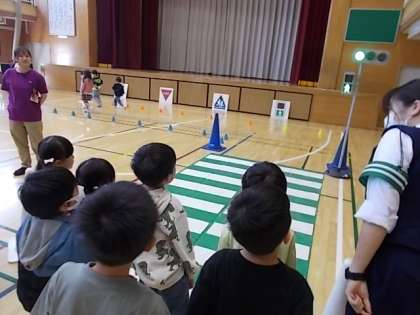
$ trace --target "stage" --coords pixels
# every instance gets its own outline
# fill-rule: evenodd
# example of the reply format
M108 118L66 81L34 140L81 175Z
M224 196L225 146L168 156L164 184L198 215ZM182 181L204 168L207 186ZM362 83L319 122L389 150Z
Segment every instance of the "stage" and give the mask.
M277 99L291 101L290 119L341 125L345 124L351 100L350 96L342 95L340 91L292 85L288 83L272 81L185 73L177 72L153 71L141 71L124 69L79 67L55 65L45 65L45 74L48 86L53 89L72 91L79 91L81 71L85 69L98 70L104 82L101 94L112 95L112 87L116 77L120 76L124 82L129 84L128 98L145 100L158 101L160 87L174 88L174 104L204 107L211 107L213 93L222 93L230 95L229 106L230 111L267 115L270 115L272 100ZM356 107L353 118L352 127L371 129L376 129L380 108L380 96L376 94L360 93L358 97Z

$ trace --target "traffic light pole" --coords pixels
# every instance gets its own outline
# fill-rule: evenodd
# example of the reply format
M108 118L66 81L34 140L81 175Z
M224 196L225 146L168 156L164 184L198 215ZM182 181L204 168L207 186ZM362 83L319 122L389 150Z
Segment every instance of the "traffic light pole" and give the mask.
M332 162L327 164L327 169L325 173L333 177L340 178L350 178L351 174L351 170L347 165L347 154L349 133L353 114L355 108L357 96L359 88L359 84L362 73L363 67L363 62L358 62L358 69L356 77L355 86L352 96L352 99L348 116L342 139L341 139L336 153Z
M363 68L363 64L361 61L358 65L358 69L356 78L356 82L354 92L352 95L352 99L350 109L345 129L343 138L344 142L347 146L349 134L351 123L352 117L355 107L358 92L359 88L359 84L362 73ZM339 163L338 164L339 168L341 168L343 164L344 156L345 151L348 151L343 148L342 149L340 155Z

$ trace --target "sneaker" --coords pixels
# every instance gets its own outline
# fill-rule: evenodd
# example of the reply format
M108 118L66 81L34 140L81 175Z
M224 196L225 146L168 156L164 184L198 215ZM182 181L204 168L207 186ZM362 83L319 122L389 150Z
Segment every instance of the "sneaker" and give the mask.
M24 175L27 168L28 167L23 166L18 169L14 171L13 175L16 176L20 176Z

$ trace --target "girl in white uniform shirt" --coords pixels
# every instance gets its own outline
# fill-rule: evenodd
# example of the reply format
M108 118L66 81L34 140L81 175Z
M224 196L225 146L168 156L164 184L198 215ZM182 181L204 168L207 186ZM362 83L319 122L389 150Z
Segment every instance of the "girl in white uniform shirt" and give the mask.
M363 222L354 258L345 275L348 280L346 291L348 303L346 310L347 315L353 314L402 315L420 314L420 121L420 80L414 80L390 91L384 98L384 106L389 110L394 121L384 132L370 162L362 172L360 180L367 188L366 199L355 215Z

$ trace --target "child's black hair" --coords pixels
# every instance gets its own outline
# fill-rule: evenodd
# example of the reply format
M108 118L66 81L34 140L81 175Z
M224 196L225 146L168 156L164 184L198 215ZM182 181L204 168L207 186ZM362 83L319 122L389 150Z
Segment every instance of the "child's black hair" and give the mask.
M265 185L264 184L249 187L243 190L234 198L229 207L227 218L234 238L248 251L256 255L265 255L273 252L286 236L290 228L291 222L290 205L288 197L280 188L273 185Z
M286 192L287 188L287 181L285 176L280 167L273 163L265 161L257 163L247 169L242 178L242 190L258 184L271 184L277 186Z
M19 197L25 210L30 214L41 219L52 219L61 215L59 208L68 200L72 198L76 184L76 180L73 174L68 170L64 168L51 166L29 174L22 185L19 190Z
M121 181L100 187L94 194L88 195L81 203L76 213L76 224L85 237L95 259L107 266L116 266L130 263L143 251L153 238L158 216L158 212L156 206L147 191L141 186L134 183Z
M164 180L175 171L176 157L175 151L168 145L161 143L149 143L139 148L135 153L131 163L132 170L140 181L151 188L157 188L161 187Z
M67 138L56 135L45 137L39 144L38 147L38 161L36 169L38 170L53 164L56 160L63 160L68 158L72 156L74 152L74 149L72 144Z
M90 71L91 70L84 70L83 73L83 80L88 79L92 79L92 75Z
M115 171L111 163L104 159L98 158L90 158L79 165L76 171L76 177L78 184L84 188L84 192L86 195L92 193L100 187L106 184L111 183L115 181Z
M121 77L117 77L116 80L116 82L121 83L122 82L122 78Z
M14 53L13 51L14 58L17 58L21 56L28 55L32 58L32 55L29 49L23 46L18 46L20 47L15 48Z

